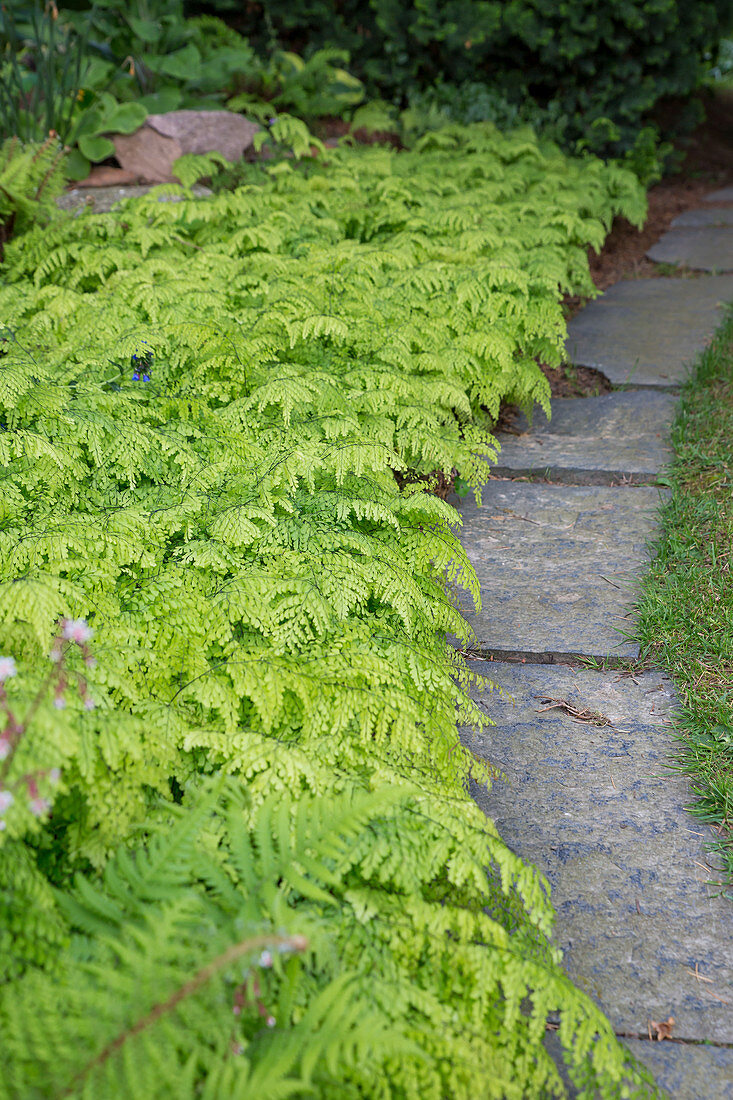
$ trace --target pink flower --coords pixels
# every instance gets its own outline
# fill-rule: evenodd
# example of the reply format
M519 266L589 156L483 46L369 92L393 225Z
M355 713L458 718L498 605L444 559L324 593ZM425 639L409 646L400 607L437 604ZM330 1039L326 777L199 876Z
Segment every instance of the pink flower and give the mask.
M4 683L8 679L16 675L17 673L16 661L11 657L0 657L0 683Z
M60 769L56 767L49 770L48 777L50 782L55 785L59 783L61 778L61 773Z
M12 742L6 737L0 737L0 760L5 760L8 756L12 748Z
M93 630L88 626L85 619L80 618L78 619L67 619L63 620L61 634L64 639L75 642L82 645L88 642L91 638L93 634Z
M61 660L63 655L61 650L57 647L54 647L49 655L50 660L55 663L59 663Z
M4 814L14 801L14 795L9 791L3 789L0 793L0 815Z
M50 807L50 802L46 798L36 797L31 800L29 805L32 813L39 817L46 813Z
M54 698L53 704L56 709L64 709L66 706L66 701L62 695L59 695Z
M273 963L271 952L266 950L261 953L258 962L258 966L262 968L268 968L272 967Z
M275 1027L276 1023L276 1019L272 1016L267 1016L266 1023L267 1027L271 1028Z
M89 711L95 708L95 704L94 700L88 697L84 701L84 709Z

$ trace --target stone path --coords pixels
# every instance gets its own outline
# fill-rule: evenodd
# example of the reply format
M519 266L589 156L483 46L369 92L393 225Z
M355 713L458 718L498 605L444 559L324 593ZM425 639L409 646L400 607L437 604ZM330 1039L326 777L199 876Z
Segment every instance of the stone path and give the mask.
M473 751L502 768L505 776L488 791L477 788L474 795L512 848L541 868L550 881L558 917L556 940L563 949L568 973L605 1010L617 1032L674 1100L728 1100L733 1097L733 902L717 897L705 845L713 833L685 810L691 796L688 782L667 766L676 746L670 725L676 703L672 683L660 672L634 672L633 606L636 581L646 564L663 490L654 485L670 455L668 436L680 381L721 320L725 304L733 301L733 273L627 281L614 286L571 321L567 346L569 361L601 370L618 389L601 397L555 401L551 421L539 414L499 437L503 451L479 509L472 500L458 504L464 519L462 541L481 581L483 611L464 610L477 638L471 660L507 694L487 692L480 697L497 725L482 735L464 733ZM733 187L708 197L729 206L708 207L680 219L648 255L707 270L733 270ZM650 1023L674 1017L672 1041L650 1042ZM597 672L581 660L591 657L619 667Z
M597 368L615 385L648 386L667 389L680 385L688 366L721 322L725 304L733 300L733 274L694 278L658 278L631 280L615 284L574 318L568 327L567 353L571 364Z

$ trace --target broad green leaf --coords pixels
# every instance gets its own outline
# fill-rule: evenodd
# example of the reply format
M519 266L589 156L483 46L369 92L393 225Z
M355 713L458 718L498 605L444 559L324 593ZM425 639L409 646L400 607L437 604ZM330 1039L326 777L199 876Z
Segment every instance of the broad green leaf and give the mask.
M126 134L133 132L143 125L148 113L145 107L137 103L126 103L118 105L104 120L105 132Z
M84 179L89 174L91 167L90 160L81 152L79 148L72 148L67 156L65 163L65 175L71 180L75 181Z
M198 78L201 64L201 56L198 49L191 44L174 53L156 60L155 65L148 65L155 71L187 82ZM149 58L146 54L146 64Z
M83 155L92 161L99 162L115 154L115 148L113 143L109 138L99 135L83 135L79 140L79 148Z
M136 102L141 106L150 114L160 114L169 112L179 108L183 99L183 95L180 90L171 86L161 88L159 91L140 97Z
M95 103L94 105L88 108L79 115L68 137L68 141L73 144L78 141L82 135L92 135L101 132L103 125L103 114L99 106Z
M161 33L161 28L159 24L151 20L142 19L134 16L128 16L127 20L134 33L143 41L149 44L155 43L160 39Z

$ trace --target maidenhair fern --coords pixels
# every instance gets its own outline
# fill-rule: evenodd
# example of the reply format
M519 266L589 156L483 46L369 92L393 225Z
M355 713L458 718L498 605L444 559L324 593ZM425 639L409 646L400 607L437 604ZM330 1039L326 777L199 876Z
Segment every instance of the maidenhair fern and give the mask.
M54 201L63 189L63 164L65 150L55 135L40 143L22 143L17 137L8 139L0 145L0 261L3 256L4 242L15 232L21 232L27 229L35 222L46 222L55 209Z
M483 873L452 891L437 886L453 859L466 864L469 856L457 836L446 853L416 840L446 832L430 818L429 801L415 788L292 801L284 796L264 801L252 822L246 800L232 784L227 797L201 799L138 852L121 852L107 867L100 884L82 878L59 902L74 937L51 986L46 975L34 971L0 997L0 1015L6 1063L0 1097L40 1096L119 1097L273 1097L311 1095L337 1100L349 1096L424 1098L524 1097L559 1093L558 1071L540 1044L548 1010L562 1003L564 1037L575 1052L571 1076L602 1084L602 1095L620 1095L621 1081L634 1075L632 1062L621 1063L611 1029L587 999L570 985L547 950L486 915Z
M22 790L32 769L60 769L50 816L9 808L0 835L0 879L9 886L4 927L17 929L32 902L37 936L11 936L0 1025L12 1040L6 1087L8 1096L283 1096L458 1097L539 1095L560 1086L540 1043L548 1010L562 1007L561 1039L591 1088L618 1097L627 1067L604 1019L564 978L547 940L552 916L542 879L509 852L467 794L468 778L492 779L457 739L456 723L487 723L468 693L473 676L445 634L467 639L467 627L447 593L456 584L478 597L475 577L454 533L458 515L416 479L456 471L478 494L497 450L490 426L502 400L548 405L548 389L536 360L559 363L564 333L560 293L592 293L585 250L600 244L615 213L639 220L643 199L629 174L593 160L570 161L525 133L507 138L481 126L429 135L414 154L379 149L328 151L329 162L300 169L281 162L250 187L197 202L182 188L164 188L107 215L60 216L8 246L0 295L0 651L16 661L5 683L8 713L23 715L38 695L57 620L90 624L95 664L71 646L63 711L39 703L8 766L6 789ZM255 981L246 962L212 964L254 936L307 935L310 951ZM235 785L214 806L200 791L206 775L225 771ZM253 1009L233 1043L230 987ZM265 992L279 1027L261 1032ZM127 851L145 829L151 836L134 859ZM144 876L155 859L160 887ZM157 201L173 189L184 201Z

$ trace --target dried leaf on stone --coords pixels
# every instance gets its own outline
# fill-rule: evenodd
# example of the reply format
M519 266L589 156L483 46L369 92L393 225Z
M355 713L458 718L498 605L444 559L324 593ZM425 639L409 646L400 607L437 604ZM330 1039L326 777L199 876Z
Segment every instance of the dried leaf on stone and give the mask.
M649 1038L659 1041L666 1039L671 1039L675 1018L670 1015L666 1021L655 1021L651 1020L649 1023Z

